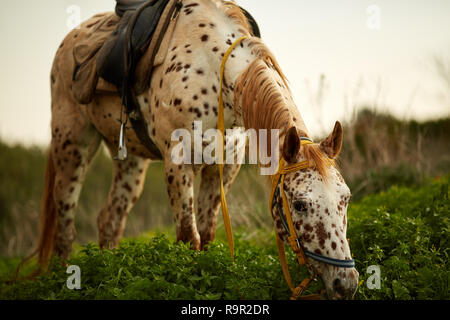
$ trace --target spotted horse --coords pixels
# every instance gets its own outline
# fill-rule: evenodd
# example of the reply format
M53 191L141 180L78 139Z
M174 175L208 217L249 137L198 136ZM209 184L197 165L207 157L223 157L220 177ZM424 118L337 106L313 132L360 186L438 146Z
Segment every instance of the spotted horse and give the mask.
M123 232L128 214L141 194L147 167L151 161L163 161L167 188L178 240L190 243L193 249L201 250L214 239L216 223L221 203L219 171L217 165L199 164L175 164L170 157L175 146L171 139L172 132L181 127L193 133L195 121L201 121L203 131L217 127L219 114L222 110L224 128L241 127L248 129L280 129L280 163L284 165L277 174L281 179L274 183L276 189L271 198L271 210L277 235L281 242L290 243L294 239L303 250L308 268L323 279L327 297L331 299L352 298L357 286L359 274L354 267L344 262L353 262L346 236L347 221L346 214L350 191L332 160L338 156L342 143L342 128L338 121L331 135L319 143L301 143L310 140L307 128L294 102L286 80L274 56L260 38L253 36L243 11L234 2L217 0L183 0L180 12L171 34L166 36L156 58L159 62L155 67L147 89L136 98L148 130L148 136L160 151L161 157L154 156L140 141L130 126L125 137L129 156L123 161L113 161L113 180L106 203L97 218L100 248L117 248ZM117 93L96 91L91 102L84 104L77 102L73 93L74 48L81 33L88 32L102 19L115 13L106 13L94 16L68 34L56 52L51 73L51 142L48 155L41 221L41 231L37 251L40 264L45 266L52 255L69 258L76 234L74 220L78 199L87 170L101 143L105 144L114 158L118 149L122 100ZM240 169L240 164L224 165L223 182L226 193ZM201 182L194 213L194 177L201 174ZM221 65L228 50L230 54L224 67L223 84L221 88ZM306 161L309 165L293 170L282 170ZM223 110L219 108L219 94L223 89ZM344 264L331 264L332 259ZM231 45L237 45L230 53ZM290 228L285 227L287 220Z

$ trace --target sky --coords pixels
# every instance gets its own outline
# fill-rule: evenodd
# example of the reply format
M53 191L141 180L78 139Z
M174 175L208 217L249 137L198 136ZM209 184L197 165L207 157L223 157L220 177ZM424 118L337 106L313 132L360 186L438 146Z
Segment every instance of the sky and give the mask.
M433 64L434 56L450 62L450 1L446 0L307 0L237 0L238 4L247 9L259 23L263 40L274 53L288 79L296 103L312 136L325 134L331 131L336 120L344 121L351 118L357 106L366 105L381 111L388 111L401 118L422 120L450 115L450 93L439 78ZM49 76L53 57L61 41L69 31L74 6L80 9L81 21L97 13L114 10L115 0L23 0L19 1L2 1L2 9L0 13L0 36L1 40L0 62L0 138L11 143L47 145L50 140L50 99Z

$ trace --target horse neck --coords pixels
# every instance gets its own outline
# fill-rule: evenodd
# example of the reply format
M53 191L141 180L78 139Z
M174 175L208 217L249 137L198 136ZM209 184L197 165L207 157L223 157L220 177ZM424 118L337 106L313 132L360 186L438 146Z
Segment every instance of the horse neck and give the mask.
M217 81L213 75L218 78L220 67L224 54L233 42L242 36L249 37L237 45L226 62L224 78L223 93L225 108L225 124L227 128L232 124L255 130L259 135L259 129L279 129L281 139L289 127L294 126L307 133L306 127L293 101L285 79L272 53L259 38L251 37L249 31L243 26L240 8L231 4L225 5L219 1L198 0L201 6L197 7L179 29L183 32L182 38L187 34L191 34L201 39L197 46L203 51L199 52L197 58L205 61L206 74L212 75L211 81Z
M275 59L260 40L252 38L245 42L244 49L248 49L247 56L241 54L234 64L246 65L240 71L238 75L234 74L227 75L230 79L235 79L233 83L235 87L233 101L234 109L237 119L247 129L254 129L260 142L260 129L267 129L266 150L271 150L270 146L271 142L271 130L278 130L279 134L279 147L281 151L285 134L290 127L295 126L301 135L308 136L308 132L304 122L294 102L286 80ZM253 59L248 62L248 54L252 55ZM239 69L235 66L235 70ZM230 68L230 72L234 68Z

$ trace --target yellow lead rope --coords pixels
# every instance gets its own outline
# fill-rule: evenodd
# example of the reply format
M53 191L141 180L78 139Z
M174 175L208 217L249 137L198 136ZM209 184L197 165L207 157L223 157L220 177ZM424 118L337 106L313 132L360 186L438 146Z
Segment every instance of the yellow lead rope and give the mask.
M231 256L234 261L234 244L232 232L231 222L225 195L223 181L223 163L225 140L224 111L223 96L224 71L227 60L236 46L248 37L244 36L235 41L226 52L223 57L220 69L220 81L219 102L217 127L222 134L219 154L220 158L219 165L220 182L221 204L224 224ZM280 262L285 279L292 292L291 300L296 300L304 291L309 285L312 279L306 278L296 287L293 286L287 263L283 241L279 237L277 230L276 232L277 243L279 254ZM295 230L286 197L282 188L281 193L283 201L283 206L286 213L290 232L289 243L296 255L298 262L302 265L306 265L306 259L303 251L298 245ZM283 157L279 164L279 169L277 173L272 176L272 188L269 206L270 210L272 207L272 203L275 190L281 176L281 185L283 185L285 174L304 169L309 167L309 163L305 161L292 165L286 166ZM312 295L304 298L318 299L318 295ZM301 141L302 144L309 144L309 141Z
M227 60L231 53L238 44L242 41L248 37L244 36L235 41L229 48L224 55L221 65L220 72L220 86L219 97L218 120L217 127L220 131L222 135L221 140L222 138L221 149L219 152L220 159L219 164L220 184L221 202L223 218L228 242L231 256L234 260L234 242L233 240L231 223L224 190L223 179L223 162L225 139L224 114L223 93L224 71Z
M278 184L280 184L280 194L282 198L284 212L285 212L290 235L288 238L288 242L295 254L300 265L306 265L306 258L303 250L299 247L293 222L286 196L284 190L284 180L285 174L308 168L310 165L307 160L299 163L289 165L285 165L283 157L280 161L278 170L276 174L272 176L272 185L271 194L269 202L269 210L271 210L274 196ZM292 291L291 300L297 300L311 283L312 279L308 278L304 279L297 287L293 286L286 257L284 243L280 238L276 229L275 230L277 245L281 268L287 284ZM320 299L319 295L311 295L301 298L305 299ZM301 145L311 144L311 142L302 140Z

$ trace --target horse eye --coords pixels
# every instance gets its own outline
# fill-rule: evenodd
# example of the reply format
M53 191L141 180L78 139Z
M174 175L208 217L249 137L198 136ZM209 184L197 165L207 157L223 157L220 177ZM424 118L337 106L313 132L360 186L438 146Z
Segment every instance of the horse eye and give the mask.
M295 210L299 212L306 212L307 210L307 206L305 202L298 200L293 203L293 205Z

